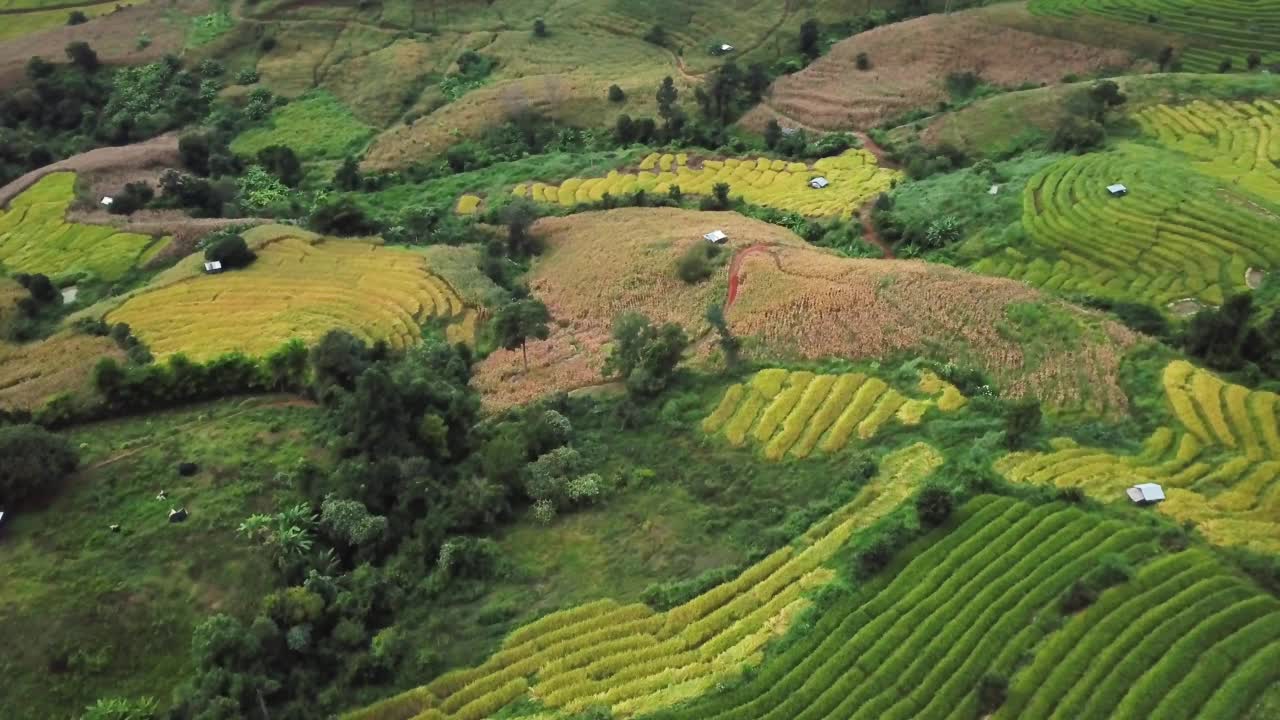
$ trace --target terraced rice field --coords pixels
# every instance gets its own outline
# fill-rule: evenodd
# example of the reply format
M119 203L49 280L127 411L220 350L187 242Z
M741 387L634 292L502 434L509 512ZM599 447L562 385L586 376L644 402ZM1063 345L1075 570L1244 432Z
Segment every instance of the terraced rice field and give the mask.
M1162 305L1188 298L1212 305L1221 305L1226 294L1246 290L1245 275L1248 267L1264 269L1280 266L1280 246L1275 241L1275 218L1256 212L1248 197L1233 193L1219 182L1170 161L1166 154L1153 148L1125 145L1114 151L1067 158L1041 171L1029 182L1024 194L1022 223L1030 239L1030 247L1012 248L980 260L973 268L980 272L1016 278L1041 288L1070 293L1085 293ZM1111 197L1105 188L1114 183L1125 183L1130 193L1122 198Z
M651 154L642 161L636 172L612 171L603 178L571 178L558 185L523 183L513 188L513 194L546 203L555 203L568 207L578 203L599 202L606 193L620 197L640 190L665 195L673 185L686 194L711 195L716 184L725 183L730 186L730 196L755 204L816 217L852 217L866 200L888 189L901 173L879 167L874 156L865 150L853 149L838 156L820 159L811 165L766 158L691 160L687 154ZM831 184L823 189L810 188L809 181L824 176Z
M1280 604L1226 568L1208 553L1196 550L1161 557L1145 565L1131 581L1103 593L1095 604L1077 615L1038 649L1031 663L1012 678L1008 701L994 717L998 720L1020 718L1206 718L1243 718L1262 691L1280 681Z
M1084 12L1096 14L1136 24L1177 32L1187 36L1187 46L1180 54L1186 70L1197 72L1215 72L1224 58L1231 59L1236 69L1245 69L1247 55L1254 52L1262 54L1264 64L1280 62L1280 5L1266 0L1031 0L1029 7L1034 14L1068 17Z
M656 613L643 604L622 606L610 600L594 602L542 618L511 633L498 652L480 667L447 673L429 684L347 716L345 720L384 720L394 718L433 720L482 720L519 698L531 697L550 710L572 715L601 704L612 708L613 717L641 716L698 696L739 673L743 666L760 664L765 644L785 631L810 602L806 593L829 582L836 574L826 566L854 534L890 512L914 492L921 480L942 463L942 456L928 445L916 444L885 457L877 476L849 503L812 527L802 538L766 557L737 578L664 613Z
M1099 498L1125 502L1124 489L1138 482L1153 481L1163 485L1168 499L1155 507L1176 519L1194 521L1209 540L1223 545L1242 545L1269 552L1280 551L1280 428L1280 398L1275 393L1255 391L1229 383L1179 360L1169 365L1163 373L1164 391L1178 424L1157 429L1146 441L1142 452L1134 456L1120 456L1105 450L1083 447L1064 439L1056 440L1053 453L1014 453L996 462L996 469L1012 481L1080 487Z
M749 680L732 689L658 717L668 720L725 720L740 718L779 720L849 719L866 720L980 717L976 689L984 675L995 672L1007 676L1051 634L1059 596L1110 552L1140 560L1153 552L1153 531L1109 520L1060 504L1033 506L1008 498L981 495L959 509L960 525L927 547L887 582L841 596L797 643L768 659ZM1249 675L1252 691L1262 691L1273 670L1256 667ZM1186 672L1192 668L1179 658L1169 664ZM1110 717L1147 718L1143 715L1115 714Z
M396 349L410 346L419 340L421 324L429 318L458 318L466 324L463 302L447 283L433 273L420 253L361 242L322 239L312 240L288 236L273 240L260 249L258 259L246 269L205 276L198 276L132 297L106 317L109 322L127 322L158 357L180 352L194 358L207 358L235 350L254 355L270 352L292 337L312 342L333 328L343 328L368 341L386 340Z
M873 437L891 420L907 426L919 424L930 406L946 412L964 406L965 400L956 388L931 373L923 374L919 390L938 397L925 400L910 398L878 378L861 373L826 375L780 369L767 369L756 373L748 382L729 386L713 413L702 422L702 429L709 434L721 434L733 445L740 446L751 440L763 446L765 458L776 461L788 456L805 459L816 449L826 453L838 452L856 438L864 441Z
M1146 108L1133 116L1145 132L1159 139L1161 144L1185 153L1196 159L1195 166L1200 172L1229 181L1268 200L1280 202L1280 102L1260 99L1252 102L1197 101L1181 106L1157 105Z
M155 238L141 234L119 232L111 227L70 223L65 220L66 211L74 199L75 173L61 172L48 175L14 198L8 210L0 211L0 262L11 272L41 273L54 277L83 272L90 273L100 279L109 281L118 279L138 264L148 249L158 244Z
M66 331L39 341L21 344L0 342L0 409L16 409L35 410L55 396L65 393L78 393L91 390L91 376L94 365L103 357L112 357L123 362L124 354L110 338L87 335Z

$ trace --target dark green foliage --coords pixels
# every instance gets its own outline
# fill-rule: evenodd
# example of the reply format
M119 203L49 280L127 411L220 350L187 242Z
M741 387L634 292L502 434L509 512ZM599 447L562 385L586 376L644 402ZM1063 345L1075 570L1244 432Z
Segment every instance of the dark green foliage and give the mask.
M1223 58L1218 67L1218 72L1223 74L1231 72L1233 68L1233 63L1232 59L1228 57L1229 58Z
M620 86L614 84L609 87L607 97L610 102L616 103L620 103L624 102L626 98L625 93Z
M677 261L677 276L686 283L694 284L705 280L711 276L717 266L715 260L720 256L720 247L714 244L706 242L699 242L690 245Z
M74 10L69 13L66 25L71 26L87 23L90 18L82 11L78 10Z
M1042 411L1038 401L1031 399L1024 399L1009 403L1005 410L1005 446L1010 449L1021 449L1026 447L1039 431L1042 423Z
M978 687L978 713L984 717L991 715L1003 705L1008 695L1008 679L997 673L988 673L982 677Z
M1171 329L1165 316L1160 310L1145 304L1121 301L1108 298L1086 297L1078 301L1087 306L1112 313L1123 323L1134 330L1158 339L1167 340L1171 339Z
M43 274L30 274L20 273L14 276L15 281L29 291L32 299L38 303L44 304L53 302L59 298L60 294L49 278Z
M1249 293L1230 296L1219 309L1204 309L1196 314L1187 328L1184 345L1185 351L1215 369L1228 371L1240 369L1244 365L1246 349L1268 345L1267 339L1261 337L1249 325L1253 311L1253 299Z
M297 187L303 178L303 171L301 163L295 152L287 146L279 145L274 145L261 149L257 155L257 163L281 180L286 186Z
M937 483L926 484L916 496L915 505L918 517L926 525L936 527L946 522L950 517L955 505L955 497L949 488Z
M342 236L364 236L377 234L380 228L351 197L341 196L320 202L313 210L308 220L309 227L317 233Z
M655 327L647 317L635 313L621 315L615 322L612 334L614 343L604 369L605 374L622 376L629 394L635 397L651 397L659 393L668 385L689 342L684 330L674 322Z
M96 53L87 43L80 41L76 41L67 45L65 49L65 53L69 61L87 73L94 73L100 66L100 62Z
M50 490L67 475L75 470L79 462L78 455L68 440L35 425L23 424L0 427L0 481L0 507L13 508L38 497Z
M700 203L700 209L711 211L721 211L729 209L731 205L729 194L731 187L726 183L721 182L713 184L712 195L703 199Z
M108 207L109 213L126 215L131 214L147 206L155 196L155 190L143 180L126 184L123 191L113 196L113 203Z
M688 580L651 584L644 589L641 596L642 601L657 611L665 611L694 599L714 587L734 579L742 572L743 568L735 566L712 568Z
M247 243L241 235L231 235L219 238L207 247L204 254L206 262L221 262L224 270L244 268L251 264L256 258L256 253L249 249Z
M732 333L725 318L723 306L719 304L713 304L707 307L705 318L716 333L718 343L725 358L726 366L730 369L736 368L740 360L741 343Z
M1175 49L1171 46L1165 46L1159 53L1157 59L1159 69L1163 72L1168 70L1171 66L1174 60L1175 54Z
M1256 52L1252 52L1247 55L1246 61L1247 63L1247 69L1252 72L1260 68L1262 61L1262 57L1260 53Z
M801 24L799 32L799 51L806 57L810 59L816 58L822 53L819 44L821 36L821 29L817 20L813 19L809 19Z
M527 200L520 200L507 205L502 212L502 220L507 228L507 251L513 257L522 258L536 253L539 249L536 239L530 232L531 225L538 216L538 208Z
M1049 148L1054 151L1080 153L1099 147L1106 141L1106 129L1099 123L1089 119L1072 115L1063 119L1056 128L1049 142Z
M665 46L667 42L665 30L661 25L654 25L647 32L643 38L645 41L658 46Z
M526 298L509 303L499 308L494 321L495 331L499 345L508 350L513 350L517 347L522 348L526 372L528 368L527 355L527 342L528 338L545 339L549 336L548 323L551 319L545 303L533 298Z
M865 52L860 52L856 55L855 64L858 70L863 71L868 71L871 67L871 61L868 54Z
M318 393L323 397L331 385L346 390L354 389L356 380L368 366L372 359L371 352L364 342L345 330L331 330L310 350L309 361L312 367L314 382Z
M358 162L356 158L352 156L347 156L343 161L335 173L333 180L333 184L336 189L346 191L353 191L359 189L362 183L361 175L359 171Z
M773 150L783 138L782 128L776 119L770 119L766 126L763 137L766 147Z
M533 29L533 35L538 38L544 38L550 35L545 22L541 17L534 20Z

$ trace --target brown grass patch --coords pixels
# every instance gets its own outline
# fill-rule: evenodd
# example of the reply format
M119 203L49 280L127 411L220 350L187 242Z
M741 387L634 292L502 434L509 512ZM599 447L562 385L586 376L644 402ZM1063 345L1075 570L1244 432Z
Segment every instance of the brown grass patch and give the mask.
M123 354L111 339L64 331L42 341L18 345L0 342L0 408L34 410L55 395L70 392L75 393L90 391L92 368L103 356L123 360Z
M519 352L497 351L478 366L475 381L490 408L506 407L550 393L599 384L613 318L626 311L642 312L658 322L678 322L699 342L694 355L706 359L712 346L702 314L710 303L724 301L729 272L727 263L708 281L690 287L675 277L674 265L681 252L711 228L721 227L730 235L729 252L761 244L769 248L743 257L738 298L727 314L731 326L755 358L819 359L833 356L862 359L917 355L979 367L993 376L1007 397L1035 396L1053 410L1116 414L1126 411L1126 399L1118 383L1119 359L1137 338L1119 325L1077 313L1098 329L1069 346L1040 348L1034 363L1019 345L997 331L1009 303L1046 301L1042 294L1021 284L920 262L846 259L809 246L785 229L732 214L633 208L541 220L534 229L547 240L548 250L531 271L531 288L548 304L557 325L550 339L529 345L530 370L524 372Z
M1134 62L1130 53L1003 26L987 8L945 15L933 15L884 26L855 36L835 45L830 53L799 73L779 78L764 105L750 112L743 123L760 130L771 117L782 116L782 123L796 125L792 118L821 130L868 129L914 109L930 108L950 99L945 80L950 73L972 72L988 83L1004 87L1059 82L1066 74L1087 74L1111 67L1128 67ZM856 57L865 52L872 63L868 71L857 70Z
M129 180L141 175L157 174L162 168L179 166L178 133L169 133L146 141L126 146L100 148L76 155L29 172L23 175L0 188L0 206L6 205L15 197L45 176L58 171L75 171L80 181L93 178L104 178L102 182L90 182L89 186L94 192L111 187L112 191L117 191L124 186L110 187L113 183L122 179Z

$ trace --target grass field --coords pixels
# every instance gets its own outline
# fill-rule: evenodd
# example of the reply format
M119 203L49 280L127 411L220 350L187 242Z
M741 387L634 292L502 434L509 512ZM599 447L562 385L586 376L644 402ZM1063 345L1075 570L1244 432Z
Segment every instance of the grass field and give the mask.
M180 352L202 360L231 350L262 355L291 338L314 342L330 329L342 327L369 341L385 340L398 349L414 344L420 336L421 324L431 318L448 319L463 316L464 304L450 285L432 272L423 254L356 241L323 239L281 226L261 226L245 233L252 243L262 243L257 260L246 269L209 276L198 275L135 295L107 314L109 322L127 322L157 357Z
M984 259L973 266L978 272L1011 277L1048 290L1098 295L1162 305L1187 298L1219 306L1227 295L1245 289L1245 270L1280 266L1280 249L1273 244L1274 222L1254 195L1231 190L1218 181L1194 171L1178 158L1148 147L1125 144L1109 151L1062 159L1031 179L1023 193L1022 223L1030 242ZM1107 186L1122 182L1130 192L1123 198L1110 197Z
M234 529L246 516L296 501L288 474L309 452L310 436L320 418L318 411L277 399L226 402L83 427L71 432L71 441L81 448L84 470L69 479L50 506L6 517L5 561L0 569L0 632L12 645L0 661L0 700L13 720L47 720L84 707L98 697L151 695L167 703L170 691L189 667L191 630L210 612L244 613L272 586L272 572L263 553L235 536ZM168 524L166 515L173 506L185 506L192 515L184 524ZM197 462L201 471L187 479L177 475L178 462ZM110 524L121 524L120 533L109 532ZM169 500L154 499L164 489Z
M16 4L0 2L0 11L9 10L28 10L28 11L2 15L3 19L0 23L0 42L48 29L65 25L71 9L40 9L45 6L61 4L56 2L44 2L40 0L17 0ZM82 6L74 8L91 18L113 12L121 3L114 0Z
M836 216L848 218L855 214L866 200L888 189L901 174L878 166L875 157L865 150L849 150L839 156L821 159L811 164L764 158L694 159L692 166L686 154L651 154L643 158L636 173L612 171L602 178L571 178L557 185L536 182L518 184L512 194L546 203L555 203L565 206L601 200L606 193L616 197L642 190L664 195L675 185L685 193L707 196L712 194L714 185L724 183L730 186L730 197L743 199L751 203L810 216ZM820 190L809 187L809 181L824 176L831 184Z
M696 696L736 674L743 664L759 664L767 641L783 633L810 603L805 593L829 582L835 573L825 566L854 534L894 509L943 460L936 450L919 443L884 459L879 475L850 502L817 524L796 542L779 549L734 579L666 612L658 614L643 604L623 605L605 599L546 616L514 631L490 660L475 668L450 672L423 687L346 716L348 720L425 717L457 720L486 717L520 697L531 696L543 705L572 715L600 705L611 707L616 716L627 716L655 711ZM525 677L537 672L536 681L529 683Z
M1222 710L1248 708L1275 678L1275 667L1266 665L1280 645L1280 604L1201 553L1159 556L1147 562L1137 580L1106 592L1096 607L1059 625L1058 597L1108 555L1126 556L1132 563L1146 560L1158 550L1151 531L1059 505L1030 506L1007 498L979 497L965 505L955 528L923 545L893 577L847 594L821 614L801 639L768 660L736 688L655 718L719 720L731 717L881 719L980 717L977 687L985 674L1014 676L1014 693L1042 692L1040 679L1067 680L1081 661L1093 672L1100 644L1115 641L1118 660L1128 644L1179 648L1177 653L1129 656L1116 673L1097 676L1114 693L1097 694L1098 684L1077 685L1091 703L1088 714L1075 711L1061 717L1114 717L1118 719L1195 715L1202 702ZM1134 612L1149 610L1147 633L1120 623L1099 632L1088 652L1080 646L1075 665L1040 664L1045 653L1071 651L1081 626L1128 597L1142 596L1145 583L1184 565L1196 565L1203 577L1215 577L1248 612L1217 616L1228 603L1202 605L1184 615L1155 610L1157 600L1131 603ZM1221 637L1244 627L1257 634L1234 651L1199 640ZM1188 706L1159 705L1171 715L1150 712L1173 690ZM1047 717L1052 705L1042 712L1001 712L1000 717ZM1195 640L1184 639L1185 630L1199 621ZM1214 659L1211 681L1198 672ZM1029 658L1033 664L1016 676L1013 672ZM1230 676L1230 689L1212 682Z
M1164 397L1175 424L1157 429L1145 442L1142 452L1130 457L1060 439L1051 453L1015 453L997 461L997 469L1012 481L1080 487L1102 500L1127 502L1123 490L1137 482L1154 481L1165 487L1168 500L1156 506L1159 511L1175 518L1194 522L1210 541L1225 545L1242 545L1266 552L1280 552L1280 396L1223 382L1215 376L1180 360L1166 366L1162 376Z
M1030 0L1029 7L1033 13L1056 17L1073 17L1082 13L1098 14L1138 25L1152 25L1184 35L1186 46L1179 54L1187 70L1194 72L1215 72L1224 59L1230 59L1235 69L1245 69L1247 56L1251 53L1260 53L1264 64L1280 62L1280 7L1273 3L1250 0Z
M304 160L335 160L358 153L373 133L373 128L360 122L347 107L326 91L317 91L297 99L274 111L264 127L254 128L236 137L230 148L239 155L255 156L259 150L272 145L288 145Z
M0 211L0 262L11 272L43 273L55 279L85 273L102 280L110 281L118 279L132 269L156 240L149 236L120 232L111 227L68 223L64 217L74 198L75 173L61 172L47 175L14 199L7 210Z
M936 396L924 400L912 398L876 377L860 373L834 375L778 369L758 371L749 381L728 387L715 409L702 423L703 432L721 434L732 444L739 446L751 439L763 446L766 459L777 461L788 455L797 458L806 458L816 449L829 453L841 451L852 441L866 441L876 436L881 428L895 421L904 425L918 425L929 409L935 407L944 412L961 408L966 401L956 388L930 372L923 375L918 390Z
M1147 108L1135 114L1135 119L1147 134L1155 137L1163 146L1178 150L1194 158L1194 167L1202 173L1225 180L1275 203L1280 202L1280 103L1265 98L1251 102L1196 101L1182 106L1158 105Z

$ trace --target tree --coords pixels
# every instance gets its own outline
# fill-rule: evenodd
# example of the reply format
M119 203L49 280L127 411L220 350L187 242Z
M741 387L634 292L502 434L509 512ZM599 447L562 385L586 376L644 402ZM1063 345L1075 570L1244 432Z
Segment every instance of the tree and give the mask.
M535 37L544 38L548 36L549 34L545 21L541 18L537 18L534 22L533 27L533 33Z
M730 205L729 193L732 187L726 183L720 182L714 184L712 190L714 199L719 208L717 209L727 209Z
M18 274L14 279L31 294L32 299L41 304L49 303L59 298L60 294L47 275L39 273L34 274Z
M527 340L531 338L543 340L549 337L549 329L547 324L551 318L548 310L544 303L534 298L529 298L509 303L500 308L495 317L495 330L500 345L508 350L513 350L517 347L521 348L526 373L528 369L527 352Z
M182 135L179 139L179 155L184 166L192 172L202 176L208 176L210 172L211 142L208 134L201 132L193 132Z
M1169 69L1173 61L1175 53L1175 48L1172 46L1165 46L1159 53L1157 58L1159 69L1163 72Z
M1245 348L1267 344L1250 329L1250 320L1253 313L1253 300L1251 294L1241 293L1228 298L1220 308L1202 310L1194 316L1186 332L1184 347L1187 353L1202 360L1215 369L1228 371L1241 369L1244 362L1242 354Z
M79 457L69 440L33 424L23 424L0 427L0 457L5 459L0 465L0 506L12 507L36 497L76 469L79 463Z
M297 187L303 178L303 171L301 163L296 154L290 147L283 145L271 145L260 150L257 155L257 164L278 178L288 187Z
M760 101L771 84L772 80L766 67L761 63L752 63L748 68L744 81L744 85L748 95L748 100L754 103Z
M621 87L616 84L614 84L609 87L607 96L609 101L615 103L621 103L625 101L626 97L625 93Z
M764 141L767 148L772 149L776 147L783 136L782 129L777 119L770 119L764 131Z
M675 104L678 98L678 91L671 76L666 76L660 85L656 95L659 116L665 120L669 124L678 109Z
M504 208L502 212L502 219L508 230L508 253L514 257L522 257L534 254L535 244L530 229L538 214L536 207L526 200L517 200Z
M333 183L334 187L340 190L347 191L352 191L357 190L361 186L362 180L361 175L359 171L358 162L354 156L347 156L339 167L334 176Z
M68 26L72 26L82 24L88 22L88 16L83 11L77 10L73 10L69 15L66 23Z
M812 59L818 57L821 51L819 47L820 37L820 26L816 19L809 19L801 24L799 34L799 48L801 53L806 57Z
M310 359L315 385L322 390L331 386L337 386L347 390L354 388L356 380L368 366L370 359L369 349L364 342L345 330L331 330L324 335L319 342L310 350Z
M114 196L112 204L108 207L109 213L129 215L143 208L155 197L154 189L144 181L126 183L122 192Z
M91 73L97 70L100 65L100 62L96 53L86 42L81 41L77 41L68 44L64 50L69 60L87 73Z
M1248 70L1252 72L1257 70L1261 66L1263 58L1261 54L1255 51L1248 54L1246 60Z
M633 119L628 115L624 113L619 115L615 123L614 136L617 143L621 145L629 145L636 139L636 129Z
M256 253L249 249L243 237L239 235L231 235L220 238L206 248L204 256L207 262L221 262L223 269L236 269L246 267L256 259Z
M1042 420L1042 412L1039 402L1029 399L1025 399L1011 403L1005 410L1005 444L1008 449L1020 449L1025 447L1030 439L1039 431Z
M950 490L944 486L934 483L930 483L925 486L916 497L916 506L917 514L921 521L927 525L936 527L944 523L950 516L953 509L955 500Z
M645 41L658 46L665 46L667 41L665 30L662 25L653 25L643 38Z
M1231 72L1233 68L1233 60L1230 58L1223 58L1219 64L1218 68L1218 72L1223 74Z
M628 313L619 317L615 322L612 335L614 343L604 368L605 374L616 374L624 379L629 394L641 397L651 397L661 392L668 385L683 354L689 343L688 337L680 326L674 323L668 323L655 327L647 317L634 313Z
M731 369L738 365L741 343L732 333L725 318L723 305L714 303L708 306L705 317L717 335L718 342L725 357L727 367Z

